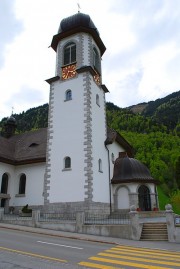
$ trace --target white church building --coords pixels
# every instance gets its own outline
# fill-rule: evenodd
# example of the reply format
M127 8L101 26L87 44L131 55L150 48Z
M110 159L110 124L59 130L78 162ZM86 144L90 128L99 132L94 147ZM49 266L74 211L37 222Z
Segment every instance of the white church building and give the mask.
M8 119L4 128L5 132L0 137L0 207L5 207L5 212L9 212L9 205L18 209L27 204L32 208L39 208L46 211L57 212L95 211L104 212L110 212L122 210L129 210L130 206L134 205L142 210L153 210L154 206L158 206L156 187L157 181L152 178L148 169L140 162L133 158L133 150L130 144L117 132L108 128L106 122L106 105L105 96L108 90L102 81L101 59L106 49L96 27L88 14L78 13L62 20L57 34L53 36L51 46L56 53L56 61L55 76L46 80L50 87L48 128L41 129L20 134L15 134L16 122L13 116Z

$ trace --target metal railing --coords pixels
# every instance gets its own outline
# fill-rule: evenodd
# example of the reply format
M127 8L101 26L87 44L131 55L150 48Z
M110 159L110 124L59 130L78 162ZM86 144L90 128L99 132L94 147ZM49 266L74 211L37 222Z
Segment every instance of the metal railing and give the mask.
M20 216L16 214L9 214L5 213L7 214L3 214L3 219L6 220L10 220L13 219L11 220L16 219Z
M129 215L128 213L119 214L111 214L113 215L105 214L96 214L86 213L85 216L85 224L88 225L111 225L130 224L130 220Z
M166 215L166 211L140 211L139 214L140 219L142 216L142 218L145 217L165 217Z
M166 212L164 211L146 211L142 212L139 212L139 220L142 224L143 221L143 223L146 222L166 222Z
M52 223L57 222L75 222L76 220L76 214L74 213L42 213L41 212L39 221L44 222L54 222Z
M24 220L32 220L32 216L26 217L28 216L21 216L18 214L4 214L3 216L3 220L6 221L6 220L9 221Z

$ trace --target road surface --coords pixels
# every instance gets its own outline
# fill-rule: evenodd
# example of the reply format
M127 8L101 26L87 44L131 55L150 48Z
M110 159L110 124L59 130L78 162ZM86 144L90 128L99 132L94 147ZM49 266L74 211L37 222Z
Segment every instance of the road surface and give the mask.
M95 268L105 269L122 268L126 269L139 268L161 269L180 268L180 252L166 250L143 248L138 247L138 241L137 243L137 247L133 246L102 243L83 240L74 239L52 236L20 231L12 230L4 228L0 228L0 269L72 269Z

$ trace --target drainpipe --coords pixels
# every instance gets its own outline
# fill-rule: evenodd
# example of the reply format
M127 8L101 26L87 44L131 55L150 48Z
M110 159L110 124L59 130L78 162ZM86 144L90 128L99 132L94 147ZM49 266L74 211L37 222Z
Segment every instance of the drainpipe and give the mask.
M105 148L107 149L108 155L108 163L109 177L109 190L110 204L110 215L112 213L112 209L111 196L112 196L111 191L111 186L110 171L110 162L109 149L108 150L107 146L105 142Z
M156 207L159 208L159 202L158 195L157 186L155 184L155 195Z

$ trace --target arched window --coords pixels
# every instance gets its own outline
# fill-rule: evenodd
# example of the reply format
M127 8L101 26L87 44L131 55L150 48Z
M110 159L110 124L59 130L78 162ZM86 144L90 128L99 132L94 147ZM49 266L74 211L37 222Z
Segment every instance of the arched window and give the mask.
M69 157L65 157L64 162L64 168L66 169L71 168L71 158Z
M72 63L76 61L76 44L72 42L68 43L64 48L64 65L67 65Z
M93 65L96 70L100 72L100 58L98 52L96 48L93 48Z
M99 172L102 172L102 160L100 159L99 158L98 163Z
M151 209L151 202L150 191L148 187L144 185L141 185L138 190L138 196L139 204L139 208L143 211L150 211Z
M6 173L5 172L2 176L1 189L1 193L6 194L7 194L8 188L8 174Z
M72 91L68 89L65 94L65 101L67 101L72 100Z
M26 182L26 176L27 175L23 174L20 176L19 185L19 194L25 194Z
M99 96L100 95L96 94L96 103L99 107L100 105Z

